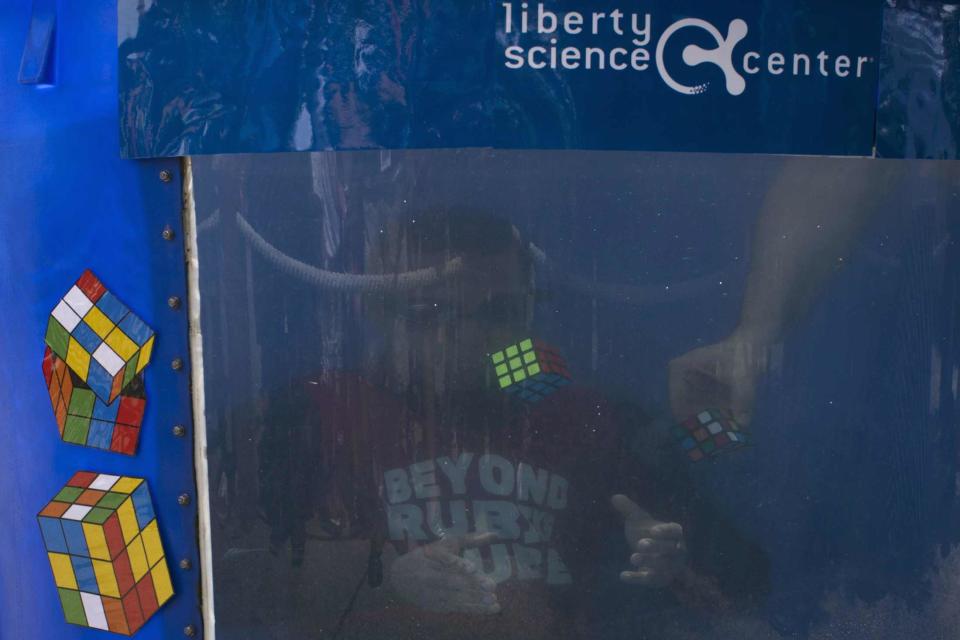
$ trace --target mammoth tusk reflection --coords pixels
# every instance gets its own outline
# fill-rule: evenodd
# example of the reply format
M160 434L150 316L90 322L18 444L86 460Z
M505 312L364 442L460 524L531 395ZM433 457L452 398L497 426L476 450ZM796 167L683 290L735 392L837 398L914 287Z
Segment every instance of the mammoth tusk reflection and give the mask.
M347 293L354 292L370 292L405 291L437 284L456 276L463 271L464 263L461 257L452 258L441 267L433 267L391 274L354 274L325 270L292 257L273 245L259 234L238 211L235 219L243 236L260 255L277 268L295 278L323 289ZM584 295L623 303L640 304L662 304L704 293L728 280L732 274L726 270L691 279L669 284L637 285L597 282L575 274L566 273L537 246L530 242L528 250L535 266L543 273L556 275L556 285Z

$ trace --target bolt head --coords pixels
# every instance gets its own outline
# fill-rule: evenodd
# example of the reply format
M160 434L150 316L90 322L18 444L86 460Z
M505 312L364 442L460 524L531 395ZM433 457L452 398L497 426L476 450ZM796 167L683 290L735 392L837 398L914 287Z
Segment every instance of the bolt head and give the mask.
M182 358L177 357L172 360L171 366L174 371L179 371L183 368L184 364Z
M183 493L178 496L177 501L180 506L186 506L190 504L191 500L189 494Z
M188 637L192 637L196 636L197 631L194 625L191 624L184 627L183 634Z
M163 228L162 232L162 236L164 240L170 241L175 238L175 233L173 229L168 225Z
M192 567L192 562L188 559L184 558L179 561L179 566L181 570L190 570Z
M175 425L172 430L174 436L180 438L178 437L183 437L186 433L186 428L182 425Z
M159 172L159 177L162 182L168 183L172 180L173 176L171 171L164 169Z
M168 305L171 309L176 310L180 309L181 305L181 298L178 296L170 296L168 299Z

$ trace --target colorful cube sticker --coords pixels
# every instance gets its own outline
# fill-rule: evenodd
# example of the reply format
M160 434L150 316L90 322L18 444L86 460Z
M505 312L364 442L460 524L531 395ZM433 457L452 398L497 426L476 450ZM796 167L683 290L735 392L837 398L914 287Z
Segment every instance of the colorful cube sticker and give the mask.
M42 369L62 441L130 455L136 454L146 402L146 396L142 374L137 374L112 403L105 403L47 346L44 355Z
M87 270L56 305L48 320L45 341L54 353L105 403L111 404L149 362L154 344L154 332L111 293L91 271Z
M79 471L38 514L39 525L65 618L68 623L132 636L172 597L174 592L156 517L146 481L138 478Z
M538 402L562 387L570 383L571 377L564 360L555 348L540 341L528 338L490 355L498 385L504 391L530 403Z
M692 462L698 462L748 445L747 437L729 411L717 409L707 409L689 418L674 428L674 434L681 448Z

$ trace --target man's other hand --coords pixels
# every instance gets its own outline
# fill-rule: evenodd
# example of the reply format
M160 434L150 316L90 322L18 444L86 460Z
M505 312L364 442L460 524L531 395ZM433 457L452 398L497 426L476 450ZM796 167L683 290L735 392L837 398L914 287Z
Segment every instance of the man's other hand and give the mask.
M685 569L687 561L687 554L682 526L677 523L668 523L657 520L625 495L618 494L611 497L611 504L622 516L624 523L624 534L631 553L629 561L633 568L619 573L622 582L652 587L665 587L672 583Z

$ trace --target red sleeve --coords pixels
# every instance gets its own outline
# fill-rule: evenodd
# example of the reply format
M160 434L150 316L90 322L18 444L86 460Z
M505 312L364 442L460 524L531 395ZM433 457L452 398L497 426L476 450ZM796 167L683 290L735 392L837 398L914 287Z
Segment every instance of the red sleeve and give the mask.
M406 413L402 404L389 394L373 387L356 374L347 372L326 373L303 382L310 401L310 422L320 434L322 457L319 463L325 469L321 500L331 516L345 521L350 537L364 538L376 536L382 520L379 492L383 469L396 445L397 428L402 422Z

